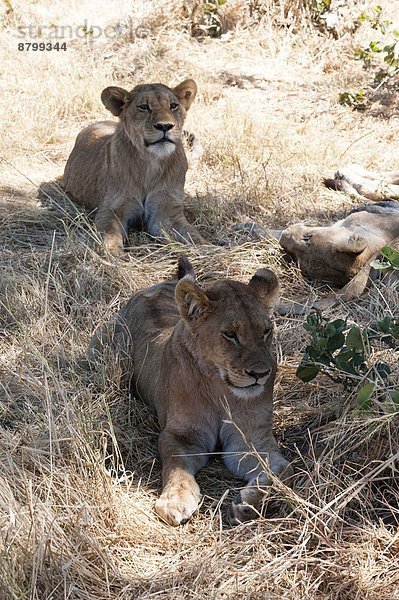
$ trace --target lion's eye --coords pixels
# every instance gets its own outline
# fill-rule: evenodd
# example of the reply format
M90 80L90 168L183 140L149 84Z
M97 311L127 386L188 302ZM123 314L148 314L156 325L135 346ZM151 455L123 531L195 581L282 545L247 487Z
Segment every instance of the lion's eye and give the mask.
M143 112L150 112L150 108L148 104L142 104L137 106L138 109Z
M171 110L174 111L178 109L179 108L179 104L174 102L171 102L170 107Z
M229 341L235 344L238 344L239 342L239 341L238 337L235 332L229 331L227 331L222 333L223 337Z
M312 236L311 234L304 234L302 238L302 241L307 242L311 240Z

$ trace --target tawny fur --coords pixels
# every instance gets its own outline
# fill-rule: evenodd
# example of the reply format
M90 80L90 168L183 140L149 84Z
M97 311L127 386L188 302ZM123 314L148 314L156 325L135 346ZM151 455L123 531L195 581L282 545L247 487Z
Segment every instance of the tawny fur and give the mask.
M113 86L105 89L101 97L105 106L114 115L119 117L119 122L104 121L90 125L79 134L65 168L64 177L64 187L76 202L91 210L96 210L95 223L104 240L105 247L114 255L121 255L129 228L133 225L140 225L152 236L161 239L165 231L181 242L204 243L202 236L186 220L183 209L185 176L187 169L187 160L182 143L183 125L186 113L195 97L197 89L195 82L189 79L172 89L162 84L139 85L129 92L121 88Z
M295 258L302 272L316 280L327 282L337 286L343 286L337 294L341 300L347 300L360 296L366 287L370 271L370 262L377 257L382 247L388 244L399 249L399 203L394 201L383 201L376 204L360 207L351 212L347 217L331 225L322 227L309 227L303 224L296 224L283 231L280 240L281 246ZM327 307L335 297L328 298L323 305L319 303L319 307Z
M347 167L338 169L334 175L334 179L325 179L324 182L327 187L345 192L356 197L364 197L374 201L387 200L385 199L399 200L399 172L385 171L387 172L377 172L366 170L360 166L356 165L350 165Z
M231 506L231 520L235 523L255 518L260 512L264 492L259 487L271 484L266 465L275 473L286 478L292 473L288 461L281 455L272 432L273 392L276 364L272 349L272 329L271 314L278 299L279 286L276 276L268 269L259 269L248 284L223 279L202 289L196 285L191 264L186 259L180 261L179 269L183 279L158 284L137 293L119 313L114 327L105 326L95 334L90 349L94 356L106 346L113 347L116 353L129 356L125 366L131 377L133 393L155 407L160 425L159 452L162 462L163 491L154 508L161 518L171 525L178 525L188 520L198 507L201 496L194 474L207 463L210 454L220 448L228 470L248 482Z

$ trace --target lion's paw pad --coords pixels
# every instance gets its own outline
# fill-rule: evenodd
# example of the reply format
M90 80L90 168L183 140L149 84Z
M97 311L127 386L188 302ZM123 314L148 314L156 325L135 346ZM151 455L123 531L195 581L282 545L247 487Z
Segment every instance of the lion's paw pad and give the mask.
M155 511L164 521L173 526L177 526L186 523L197 510L199 501L193 494L190 498L183 499L178 496L169 496L165 498L161 497L155 502Z

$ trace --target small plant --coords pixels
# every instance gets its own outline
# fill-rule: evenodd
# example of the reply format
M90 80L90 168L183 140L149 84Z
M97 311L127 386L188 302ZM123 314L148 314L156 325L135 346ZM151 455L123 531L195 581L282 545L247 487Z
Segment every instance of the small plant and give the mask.
M369 70L375 66L377 56L381 56L386 67L377 69L374 75L374 79L369 86L376 87L380 86L386 82L393 80L399 72L399 30L394 27L392 22L389 18L385 18L382 7L378 5L372 8L371 14L361 13L358 19L358 23L367 22L376 31L380 32L384 36L389 36L388 42L384 46L382 42L373 40L365 47L356 49L354 53L355 59L363 62L363 67ZM359 92L344 92L340 94L339 101L340 103L351 107L357 110L364 110L366 97L363 91L359 89Z
M370 340L377 338L382 342L394 348L399 346L399 318L397 318L386 316L381 320L377 322L371 324L369 328L367 328L367 334Z
M81 27L83 33L87 36L93 35L94 30L92 26L90 27L88 27L86 23Z
M382 262L379 258L371 262L371 266L377 270L386 271L399 271L399 251L387 245L382 248L380 252L383 258Z
M366 100L364 91L360 88L358 91L352 92L344 92L340 93L339 98L339 104L349 106L356 110L365 110L366 106Z
M377 41L371 41L368 46L364 48L360 48L355 51L355 58L363 61L365 68L369 68L373 65L374 59L376 54L382 54L384 63L386 63L386 68L377 72L376 76L375 83L380 83L382 79L394 77L399 72L399 30L393 27L393 23L390 19L384 18L382 6L377 5L372 10L372 15L367 15L366 13L362 13L359 18L360 21L367 21L375 31L380 31L383 36L389 35L391 38L389 43L381 47L381 43Z
M368 22L374 30L380 30L383 35L387 34L393 22L389 19L385 19L383 13L383 9L380 5L376 5L376 6L372 8L372 13L368 14L364 11L359 15L358 20L360 22Z
M378 361L370 366L367 362L371 355L371 340L378 340L394 347L398 345L399 335L399 319L386 317L367 328L362 328L355 326L348 326L347 321L343 319L337 319L331 322L320 314L316 313L308 316L307 321L304 327L311 337L310 343L306 348L304 356L295 373L302 381L307 382L311 381L321 372L325 373L336 382L341 383L346 387L353 387L364 381L357 393L357 402L359 410L365 410L370 404L372 395L376 390L377 383L387 378L392 371L386 362ZM390 392L391 401L399 404L399 391Z
M345 319L330 321L318 313L307 316L307 321L304 327L309 333L311 337L311 343L306 347L305 354L297 370L297 376L305 382L311 381L321 371L330 375L334 372L339 381L348 385L348 376L354 376L356 380L363 377L369 369L366 362L371 353L368 331L355 326L349 328ZM384 363L376 363L375 368L385 377L390 368Z
M317 23L319 23L325 14L328 13L331 7L331 0L311 0L309 7L312 19Z
M198 37L202 36L219 37L222 33L222 25L219 11L220 7L226 4L227 0L204 0L198 4L196 16L192 18L191 31L192 35Z

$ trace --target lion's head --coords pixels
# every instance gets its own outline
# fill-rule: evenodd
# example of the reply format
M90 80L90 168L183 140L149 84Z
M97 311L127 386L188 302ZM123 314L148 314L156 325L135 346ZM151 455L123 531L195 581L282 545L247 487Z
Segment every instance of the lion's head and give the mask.
M189 330L187 338L195 339L194 349L200 349L200 354L195 356L196 362L211 372L226 383L236 397L243 399L253 398L262 394L266 386L273 383L276 366L276 362L271 350L273 326L270 317L279 295L279 284L276 276L269 269L259 269L247 285L236 281L222 280L203 289L196 285L191 272L177 283L175 294L179 312Z
M280 240L281 246L291 255L295 258L303 274L318 280L341 286L346 284L360 269L369 257L367 252L368 240L347 228L339 226L340 222L331 226L321 227L309 227L302 224L296 224L283 231Z
M100 97L105 107L115 116L120 117L127 135L133 144L142 150L146 149L151 153L161 158L165 158L173 153L177 143L181 142L182 129L186 113L194 100L197 90L196 83L191 79L187 79L173 89L161 84L148 84L138 85L129 92L119 87L113 86L105 88Z

